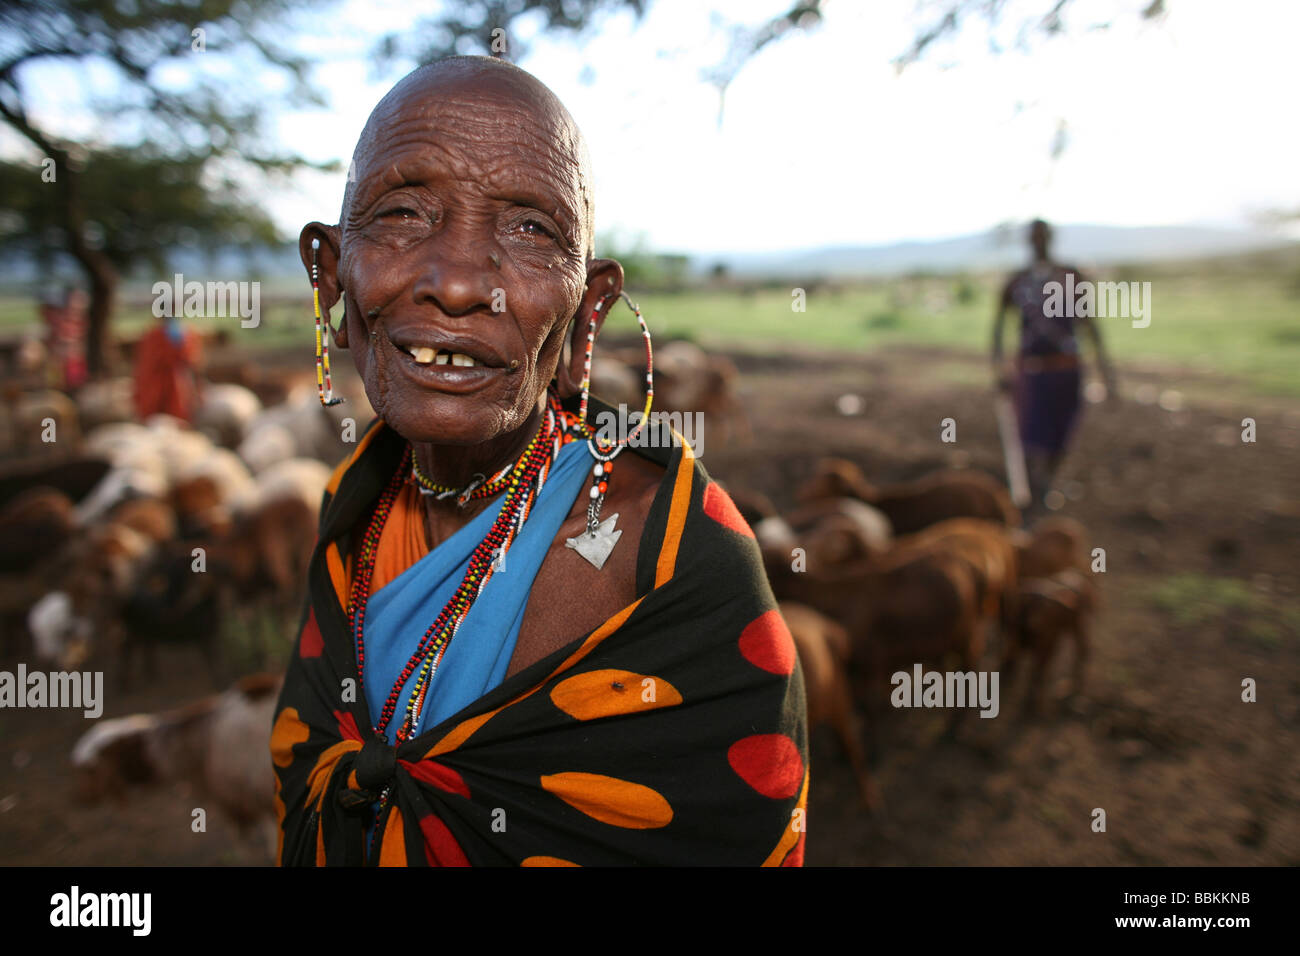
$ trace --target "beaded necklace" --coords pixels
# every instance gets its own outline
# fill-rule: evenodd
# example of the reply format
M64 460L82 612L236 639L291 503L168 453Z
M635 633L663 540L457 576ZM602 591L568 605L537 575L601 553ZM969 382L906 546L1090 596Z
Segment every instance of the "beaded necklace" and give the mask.
M459 488L437 484L422 473L417 462L412 458L412 477L418 486L422 495L433 495L439 500L443 500L453 495L457 496L458 503L462 508L472 499L484 498L494 496L507 487L509 477L515 467L514 463L506 466L489 478L481 474L475 474L472 481L463 488Z
M582 435L576 417L560 408L557 396L550 394L542 426L511 471L504 486L508 489L495 523L473 553L461 585L426 632L395 683L383 707L375 733L381 737L395 715L402 689L413 673L420 669L395 740L399 744L412 737L430 685L447 647L525 521L543 485L560 447ZM409 443L391 480L380 497L361 544L348 605L348 622L356 642L359 681L364 675L364 622L379 540L395 500L407 478L413 452Z

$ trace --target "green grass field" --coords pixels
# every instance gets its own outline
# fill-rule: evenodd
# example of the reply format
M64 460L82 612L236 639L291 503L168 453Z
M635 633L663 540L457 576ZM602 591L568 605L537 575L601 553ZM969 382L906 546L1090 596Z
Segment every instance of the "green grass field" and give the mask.
M746 296L704 292L677 296L646 296L640 303L653 329L693 338L701 344L766 351L780 342L863 352L898 344L941 346L985 355L989 351L996 293L996 280L970 280L966 297L956 294L963 279L902 280L865 288L809 290L806 313L792 312L790 292L765 291ZM1135 329L1130 319L1099 319L1104 343L1117 363L1136 360L1167 362L1246 380L1253 392L1300 396L1300 292L1287 277L1231 276L1214 278L1154 277L1151 289L1150 326ZM1008 316L1007 347L1014 345L1014 316Z
M866 352L893 345L939 346L970 354L987 355L999 276L939 276L890 279L852 284L810 284L806 290L806 312L793 311L791 288L731 289L707 288L678 293L636 294L654 336L687 336L703 345L763 353L791 345ZM1151 281L1150 326L1136 329L1128 318L1099 319L1106 345L1119 364L1136 361L1172 364L1237 379L1243 390L1259 395L1300 396L1300 252L1288 252L1262 262L1245 258L1206 263L1124 268L1094 275L1097 280ZM281 298L288 288L276 282L277 298L266 293L261 324L257 329L242 329L237 319L194 319L198 325L230 329L232 339L253 349L309 342L311 325L310 298ZM123 292L116 330L129 335L151 322L143 289ZM36 326L35 306L27 299L0 297L0 332ZM618 310L609 331L635 332L630 313ZM1008 347L1014 347L1014 315L1008 320Z

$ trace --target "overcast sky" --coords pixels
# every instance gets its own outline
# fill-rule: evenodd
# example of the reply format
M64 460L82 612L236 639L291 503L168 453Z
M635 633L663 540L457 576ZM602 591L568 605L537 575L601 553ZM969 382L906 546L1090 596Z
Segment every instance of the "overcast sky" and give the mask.
M650 248L697 253L766 251L954 236L1037 215L1058 221L1126 225L1207 224L1244 225L1260 210L1300 207L1300 130L1295 99L1300 77L1294 39L1300 34L1300 2L1170 0L1164 21L1145 24L1134 13L1140 3L1088 0L1074 24L1084 26L1114 17L1112 28L1038 42L1032 52L989 56L984 21L972 21L960 38L897 76L890 60L908 46L916 24L916 0L830 1L822 26L772 45L749 63L729 90L720 126L718 97L699 74L723 58L727 22L756 23L789 7L789 0L653 0L645 20L617 14L582 42L567 38L535 39L519 64L546 82L568 106L589 139L595 169L597 230L645 239ZM347 160L366 115L405 67L377 77L368 53L380 30L410 21L410 0L345 0L336 19L314 16L292 41L326 63L315 78L332 105L328 112L279 110L274 127L281 145L317 159ZM264 190L266 204L289 235L309 219L336 219L345 178L339 175L301 175L289 189ZM74 87L45 83L37 115L59 113L61 130L75 123ZM1050 152L1061 118L1066 119L1067 149L1055 163Z

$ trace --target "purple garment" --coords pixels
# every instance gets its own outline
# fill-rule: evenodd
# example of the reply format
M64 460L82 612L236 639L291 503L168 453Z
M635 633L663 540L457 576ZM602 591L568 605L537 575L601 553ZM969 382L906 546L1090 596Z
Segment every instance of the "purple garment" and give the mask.
M1021 358L1015 390L1015 399L1022 443L1027 451L1059 456L1065 450L1080 413L1082 373L1075 324L1076 288L1080 278L1072 267L1038 263L1016 274L1009 283L1009 299L1022 314L1018 352ZM1056 314L1049 316L1047 307L1052 287L1055 291Z
M1025 355L1078 354L1078 346L1075 334L1074 301L1064 295L1065 289L1073 290L1079 278L1072 268L1052 265L1046 266L1038 265L1014 275L1009 285L1009 298L1021 314L1019 353ZM1046 303L1049 297L1047 287L1049 283L1058 283L1062 289L1056 298L1061 307L1058 315L1047 315ZM1073 273L1073 278L1067 280L1067 273Z
M1021 369L1017 379L1015 397L1022 445L1028 450L1055 455L1063 452L1068 443L1079 414L1082 376L1080 366L1031 372Z

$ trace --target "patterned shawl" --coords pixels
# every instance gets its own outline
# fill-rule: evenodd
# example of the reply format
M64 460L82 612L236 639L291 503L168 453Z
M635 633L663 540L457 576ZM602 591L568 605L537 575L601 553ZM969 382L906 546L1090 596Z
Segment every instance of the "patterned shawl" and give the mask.
M372 863L380 865L616 865L621 864L802 865L809 774L804 689L794 644L774 602L752 533L727 494L711 480L686 443L658 430L657 447L629 449L667 467L644 527L637 560L637 599L589 633L513 676L450 718L394 749L370 729L345 612L349 585L343 558L397 464L406 440L377 419L327 485L300 634L276 711L271 741L282 865L361 865L372 800L387 785L392 797L378 824Z

